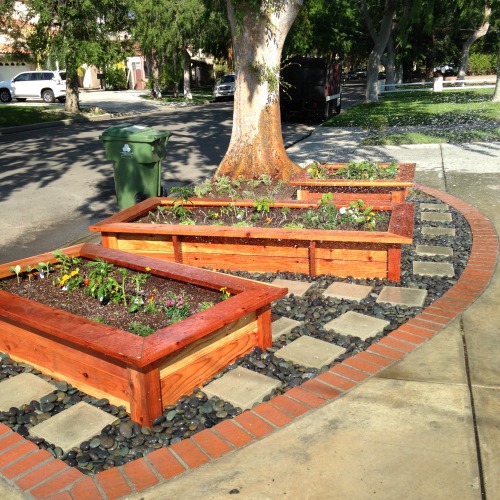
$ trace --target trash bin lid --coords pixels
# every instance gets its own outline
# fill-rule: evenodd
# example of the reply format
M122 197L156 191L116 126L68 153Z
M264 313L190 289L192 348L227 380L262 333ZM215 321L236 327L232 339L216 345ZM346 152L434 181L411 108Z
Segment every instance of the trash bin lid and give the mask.
M170 132L164 131L159 131L153 128L137 125L125 124L123 125L110 127L101 134L100 139L105 140L125 140L129 142L138 142L151 143L159 139L171 136Z

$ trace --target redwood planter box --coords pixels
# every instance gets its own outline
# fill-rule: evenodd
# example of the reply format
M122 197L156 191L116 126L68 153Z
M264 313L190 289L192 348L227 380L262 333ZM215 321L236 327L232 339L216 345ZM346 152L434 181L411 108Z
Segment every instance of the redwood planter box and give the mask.
M412 204L399 204L373 207L376 209L390 210L391 214L388 231L348 231L304 229L155 224L134 222L160 205L167 206L172 205L174 200L170 198L150 198L113 216L91 227L91 231L101 231L103 246L195 266L256 272L270 272L285 271L306 273L311 275L326 274L364 278L371 277L387 278L396 281L400 279L401 245L412 243L414 208ZM224 206L230 204L229 200L200 199L190 199L185 208ZM276 202L273 207L278 208L286 206L292 209L315 207L316 203L286 202ZM238 206L254 206L250 200L234 203Z
M293 177L288 183L297 187L297 199L305 201L318 201L324 193L331 192L334 196L334 201L340 203L360 198L368 204L375 202L403 203L409 187L412 186L416 167L415 163L398 164L398 173L394 179L364 180L340 179L312 179L305 168L302 174ZM324 164L324 166L331 169L337 170L347 165L343 163Z
M263 350L272 345L270 303L288 293L286 289L187 266L85 244L64 249L63 253L93 260L101 259L118 266L142 272L148 267L150 273L165 278L217 290L225 287L231 294L230 298L175 324L162 329L145 338L0 290L0 351L6 352L14 359L28 363L57 379L63 379L91 395L99 398L105 397L115 404L127 407L133 420L143 425L151 425L153 419L162 414L165 405L171 404L200 385L233 361L259 345ZM56 262L51 252L0 266L0 278L13 275L9 268L18 264L24 269L42 262Z

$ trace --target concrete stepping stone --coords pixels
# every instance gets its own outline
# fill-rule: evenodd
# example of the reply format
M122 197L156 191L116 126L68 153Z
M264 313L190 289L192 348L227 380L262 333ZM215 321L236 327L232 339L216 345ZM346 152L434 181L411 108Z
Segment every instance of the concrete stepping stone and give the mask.
M448 236L455 237L456 233L455 228L433 227L425 227L425 226L421 228L421 234L424 236L430 237L431 238L437 236Z
M420 217L422 221L433 222L452 222L452 217L451 213L447 212L424 212L420 214Z
M271 284L276 286L288 288L288 295L293 294L296 296L303 296L309 289L313 285L310 283L284 279L276 278Z
M423 245L416 245L416 254L424 256L436 256L453 257L453 249L450 247L441 246Z
M355 301L360 301L368 296L372 289L370 286L353 284L340 282L335 282L326 289L324 290L323 295L327 297L330 297Z
M321 369L322 367L331 363L347 350L346 349L321 340L306 336L301 337L275 352L276 357L307 367Z
M20 407L25 404L27 404L34 400L38 401L43 397L53 392L56 388L55 386L37 376L30 373L23 373L0 382L0 411L6 411L13 407Z
M117 418L85 402L80 402L75 405L55 415L41 423L29 429L29 434L34 437L43 438L48 442L60 447L66 452L79 445L84 441L88 440L101 433L103 428L114 423Z
M281 385L280 381L242 367L239 367L226 373L221 377L203 387L203 391L210 397L217 397L229 402L235 406L244 410L252 408L257 403L262 402L263 398L273 390Z
M450 263L439 262L435 262L413 261L413 274L417 275L430 276L436 276L453 277L455 273L453 265Z
M384 286L376 301L378 303L389 303L395 305L402 305L410 307L423 307L427 294L427 290L411 288Z
M371 337L383 332L383 329L391 323L388 321L361 314L354 311L349 311L338 317L323 325L326 330L333 329L337 334L355 336L364 339Z
M299 321L295 320L285 317L281 317L277 320L272 322L271 326L272 328L272 339L274 340L278 338L282 335L285 335L291 333L291 330L296 327L304 324L304 322Z
M422 203L420 204L420 208L423 212L423 210L436 211L446 211L450 208L447 204L435 203Z

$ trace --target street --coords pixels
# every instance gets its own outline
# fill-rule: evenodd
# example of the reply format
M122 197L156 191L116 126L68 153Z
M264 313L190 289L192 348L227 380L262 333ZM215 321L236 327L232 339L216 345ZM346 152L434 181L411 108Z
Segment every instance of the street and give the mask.
M184 185L212 176L228 147L232 122L232 102L173 108L146 101L133 92L127 97L121 94L105 92L82 93L82 100L85 106L96 106L121 113L132 111L132 115L103 120L0 135L0 231L2 238L0 262L6 262L61 247L88 234L88 226L118 211L115 195L112 163L105 159L104 150L99 136L109 126L123 124L141 125L172 132L163 166L163 186L168 189L175 185ZM284 141L291 143L311 132L315 125L283 124Z

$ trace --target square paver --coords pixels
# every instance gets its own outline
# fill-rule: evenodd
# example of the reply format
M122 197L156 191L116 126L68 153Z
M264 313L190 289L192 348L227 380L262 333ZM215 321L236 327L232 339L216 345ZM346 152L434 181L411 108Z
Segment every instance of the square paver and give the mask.
M422 210L435 211L446 211L450 208L447 204L433 203L421 203L420 205L420 209Z
M326 289L323 293L324 296L355 301L360 301L368 296L368 295L372 289L370 286L353 284L340 282L335 282Z
M302 336L276 352L275 356L299 365L320 369L320 368L331 363L342 354L346 351L344 348L334 345L324 341L307 336Z
M424 212L420 214L421 221L436 222L452 222L452 217L451 213L447 212Z
M438 256L453 257L453 249L450 247L441 246L423 245L416 245L416 254L426 256Z
M203 387L203 391L210 397L218 397L233 404L243 410L250 409L256 403L262 402L263 398L267 395L274 389L280 386L280 381L242 367L239 367L226 373L221 377Z
M379 303L389 303L395 305L404 305L410 307L423 307L427 294L427 290L411 288L384 286L376 302Z
M88 440L101 433L103 428L114 423L118 418L101 410L85 402L80 402L75 405L55 415L41 423L29 429L30 436L44 438L48 442L61 447L64 453L79 445L84 441Z
M417 261L413 261L413 274L417 275L432 276L440 276L453 277L455 274L453 265L449 263L433 262Z
M288 288L288 295L293 294L296 296L300 296L304 295L304 293L308 291L311 286L311 283L276 278L271 284L277 286L281 287Z
M0 382L0 411L6 411L13 407L18 407L29 403L33 400L38 400L56 390L55 386L40 378L30 373L24 373Z
M349 335L358 337L364 339L371 337L383 332L383 329L391 323L388 321L361 314L354 311L349 311L344 314L332 320L323 326L326 329L332 329L336 332L342 335Z
M295 320L285 317L281 317L277 320L272 322L271 326L272 328L272 339L274 340L282 335L290 334L292 329L305 323L300 321Z
M425 226L421 228L421 232L423 236L431 237L440 236L448 236L455 237L456 233L455 228L433 227L425 227Z

